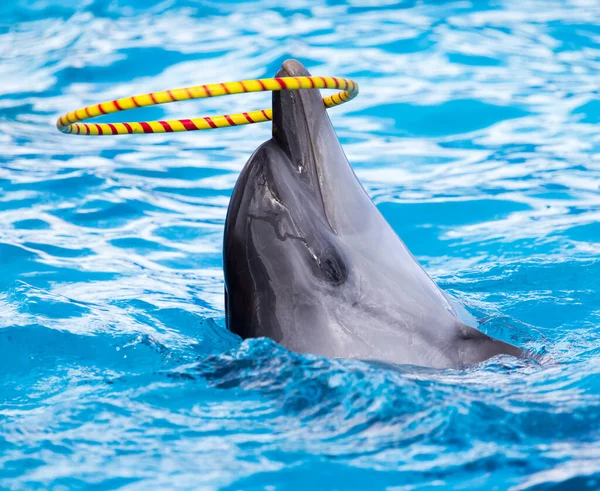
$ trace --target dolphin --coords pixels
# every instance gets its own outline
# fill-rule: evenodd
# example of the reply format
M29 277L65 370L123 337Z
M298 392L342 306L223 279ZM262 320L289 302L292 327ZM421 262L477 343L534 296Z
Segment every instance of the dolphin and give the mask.
M405 364L436 368L462 368L500 354L522 357L524 353L520 348L490 337L460 320L453 305L420 265L375 206L353 172L334 130L317 89L273 92L273 121L272 138L258 147L243 169L234 188L228 209L224 234L225 307L227 328L244 338L269 337L291 351L335 358L353 358L396 365ZM310 76L305 67L296 60L286 60L276 77Z

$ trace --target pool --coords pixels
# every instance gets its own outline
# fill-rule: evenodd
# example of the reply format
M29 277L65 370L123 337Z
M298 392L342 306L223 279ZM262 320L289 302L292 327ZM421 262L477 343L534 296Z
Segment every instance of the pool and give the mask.
M600 489L600 32L600 5L594 0L415 1L353 0L346 2L308 0L227 2L197 1L8 0L0 6L0 486L4 489L284 489ZM270 124L192 133L91 138L59 134L53 123L62 112L101 101L175 87L271 76L289 56L301 60L313 74L349 77L360 83L361 93L354 101L328 111L351 164L379 209L436 282L465 306L484 332L543 355L544 365L502 358L463 370L390 369L355 361L326 359L290 353L267 339L243 341L225 329L221 251L224 220L230 195L241 168L257 146L270 137ZM254 94L140 109L112 120L188 117L268 107L269 94Z

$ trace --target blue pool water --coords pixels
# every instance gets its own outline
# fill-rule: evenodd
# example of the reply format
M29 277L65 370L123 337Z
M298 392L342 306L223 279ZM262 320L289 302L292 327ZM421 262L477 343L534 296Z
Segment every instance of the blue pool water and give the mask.
M0 489L46 489L274 489L600 489L600 5L596 0L404 1L259 0L242 2L153 0L5 0L0 11ZM329 112L350 161L378 207L434 279L480 321L481 330L544 355L544 366L508 359L496 360L462 371L394 370L354 362L295 355L266 340L241 341L224 328L221 244L226 207L238 173L253 150L270 135L269 125L172 135L90 138L61 135L53 125L59 113L103 100L174 87L273 75L283 60L294 55L315 74L351 77L361 84L359 98ZM131 118L186 117L268 107L268 94L185 103L140 111Z

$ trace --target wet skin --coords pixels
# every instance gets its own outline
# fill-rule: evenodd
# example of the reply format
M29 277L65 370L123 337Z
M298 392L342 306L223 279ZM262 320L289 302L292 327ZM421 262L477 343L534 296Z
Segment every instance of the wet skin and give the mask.
M290 350L330 357L352 358L439 368L461 367L482 361L499 354L523 356L521 348L492 338L461 322L447 298L422 268L376 208L356 177L346 158L323 105L319 90L273 92L273 138L260 146L246 164L235 186L227 214L224 241L224 262L227 327L244 338L269 337ZM310 74L298 61L288 59L276 76L302 76Z

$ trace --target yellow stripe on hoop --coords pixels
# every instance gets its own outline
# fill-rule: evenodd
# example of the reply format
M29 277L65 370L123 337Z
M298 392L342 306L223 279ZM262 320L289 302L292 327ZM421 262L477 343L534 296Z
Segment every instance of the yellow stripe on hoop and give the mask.
M218 116L171 120L130 122L122 123L80 123L99 116L132 109L187 100L252 92L309 89L342 89L337 93L322 99L327 108L342 104L354 98L358 93L358 85L350 79L331 77L310 77L288 77L250 80L204 85L186 88L182 88L128 97L84 107L63 115L57 120L57 127L62 133L84 135L109 135L175 132L202 130L264 122L272 119L272 110L268 109Z

